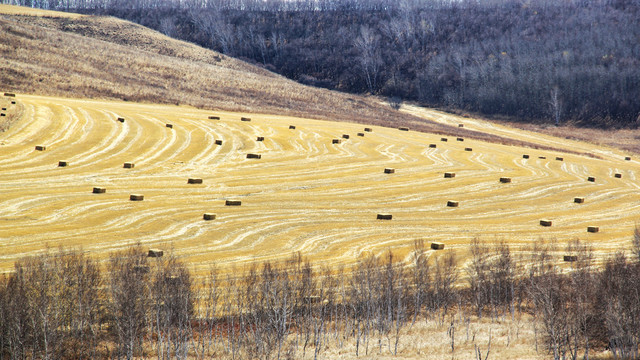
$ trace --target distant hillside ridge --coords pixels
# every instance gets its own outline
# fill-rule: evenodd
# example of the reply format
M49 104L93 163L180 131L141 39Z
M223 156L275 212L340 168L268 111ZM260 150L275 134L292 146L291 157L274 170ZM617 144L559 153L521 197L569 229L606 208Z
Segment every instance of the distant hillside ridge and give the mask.
M0 39L0 90L22 93L79 98L119 99L133 102L183 104L205 109L274 114L360 123L392 127L406 127L412 130L469 137L494 142L540 148L545 146L443 124L394 110L377 98L357 96L300 84L263 69L198 46L170 38L150 29L112 17L85 16L4 5L0 6L0 31L3 35Z
M547 1L447 2L329 0L320 2L304 1L244 2L241 11L235 2L222 2L216 7L199 2L166 2L162 8L121 8L116 1L107 1L100 8L85 10L121 17L156 29L174 37L191 41L233 57L251 60L299 82L352 93L395 97L429 106L529 122L604 128L637 128L640 123L640 6L637 0L551 2Z

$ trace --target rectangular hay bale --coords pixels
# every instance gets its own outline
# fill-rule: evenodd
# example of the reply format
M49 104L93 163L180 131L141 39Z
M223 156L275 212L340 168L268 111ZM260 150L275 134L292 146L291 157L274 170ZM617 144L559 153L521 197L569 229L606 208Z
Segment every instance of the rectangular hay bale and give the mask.
M69 162L67 161L59 161L58 166L61 167L65 167L69 166Z
M341 140L339 139L333 139L332 142L332 144L340 144L341 142Z
M631 157L630 156L626 156L625 159L626 161L630 161L631 159Z
M167 123L165 126L168 128L173 128L173 124Z
M573 262L577 261L577 255L564 255L563 258L564 261L567 262Z
M350 135L346 134L344 134L343 133L342 138L347 139L351 138L350 137Z
M246 122L250 122L251 120L251 118L245 117L241 117L241 121Z
M395 169L393 168L385 168L384 171L385 174L391 174L395 173Z
M460 142L463 142L464 140L464 138L458 137L456 140Z
M289 129L296 129L296 126L292 125L289 125Z
M616 178L622 178L622 174L620 173L615 173L614 176Z
M11 93L5 92L4 95L6 97L14 97L16 96L15 93Z
M261 159L261 154L256 154L250 153L246 155L246 158L249 159Z
M597 226L588 226L587 228L587 232L591 233L595 233L599 232L599 227Z
M203 215L203 219L206 220L215 220L216 218L216 214L210 213L204 213Z
M445 245L443 244L445 243L437 242L432 242L431 245L431 249L436 250L443 250Z
M500 180L498 180L502 183L511 183L512 179L509 177L500 177Z
M447 201L447 207L457 207L459 206L459 202L458 201L454 201L451 200Z
M444 174L444 178L453 178L457 175L453 172L445 172Z
M258 142L260 142L264 141L264 137L262 136L258 136L257 139Z
M523 155L523 159L528 159L531 157L529 155L525 154Z
M443 137L444 138L439 139L443 142L447 142L448 140L448 139Z
M125 118L121 117L118 117L117 120L118 121L122 123L126 122L125 121Z
M201 184L203 183L203 179L201 178L188 178L188 184Z
M225 202L225 206L241 206L241 204L242 204L240 200L226 200Z
M471 152L472 150L472 148L468 147L463 150Z
M437 148L437 145L435 144L429 144L429 148Z
M140 194L130 194L130 200L133 201L143 201L144 199L144 195Z
M218 116L208 116L208 119L213 120L220 120L220 117Z
M377 215L377 220L392 220L392 214L380 213L378 214Z
M218 145L222 145L223 141L221 140L215 140L215 144Z
M401 131L409 131L409 128L407 127L399 127L398 129Z
M362 137L364 137L365 134L360 132L361 133L357 133L357 136Z
M574 203L583 203L585 202L585 198L583 197L575 197L574 199Z
M93 187L93 188L92 192L96 194L106 193L106 188L102 187Z
M363 131L368 132L372 132L372 128L367 128L369 127L363 129L365 130Z
M549 227L552 226L552 220L545 219L541 219L543 220L540 220L540 225L545 227Z
M148 257L158 258L163 256L163 250L155 249L149 249L148 253Z
M564 160L563 157L556 157L555 159L558 161L563 161Z
M35 148L35 150L40 151L44 151L46 150L46 146L40 145L36 145Z
M127 168L130 169L135 167L135 164L131 162L125 162L123 166L123 168Z
M588 176L587 181L591 182L595 182L595 177L589 177Z

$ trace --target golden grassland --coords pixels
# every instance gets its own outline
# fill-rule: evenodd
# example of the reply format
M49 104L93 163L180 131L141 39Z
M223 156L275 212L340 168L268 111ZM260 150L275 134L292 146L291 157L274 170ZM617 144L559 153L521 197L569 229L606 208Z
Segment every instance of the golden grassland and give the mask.
M464 261L469 240L477 236L488 242L505 240L517 255L542 238L555 240L561 245L578 238L593 246L599 257L629 248L640 210L638 161L625 161L622 151L561 139L426 110L433 120L457 122L484 132L508 132L513 138L597 154L599 158L556 151L539 150L452 137L444 143L439 135L372 126L372 132L364 132L362 125L273 115L207 111L185 106L138 104L119 101L67 99L17 94L17 103L23 115L0 137L0 244L0 268L7 272L17 258L42 252L45 247L81 248L100 257L138 242L149 248L169 249L200 273L214 263L223 268L256 260L285 259L298 250L320 266L350 265L362 255L392 250L401 258L409 253L416 239L441 242ZM241 199L243 206L224 206L227 199ZM375 220L378 213L393 214L393 220ZM129 194L144 194L144 201L129 201ZM540 219L553 219L552 227L539 226ZM216 213L216 220L204 221L204 212ZM106 194L92 194L93 187L106 187ZM187 184L189 178L203 178L203 184ZM459 201L459 208L446 207L448 200ZM590 225L600 226L599 233L587 233ZM512 177L512 183L500 184L500 177ZM261 159L247 159L249 152L261 155ZM584 204L573 203L574 197L585 197ZM444 178L444 172L456 172L455 178ZM395 174L384 174L384 168L395 168ZM134 169L123 168L125 162L135 163ZM68 167L58 167L59 161L68 161ZM47 146L45 151L36 151L36 145ZM221 120L208 120L208 116L221 116Z

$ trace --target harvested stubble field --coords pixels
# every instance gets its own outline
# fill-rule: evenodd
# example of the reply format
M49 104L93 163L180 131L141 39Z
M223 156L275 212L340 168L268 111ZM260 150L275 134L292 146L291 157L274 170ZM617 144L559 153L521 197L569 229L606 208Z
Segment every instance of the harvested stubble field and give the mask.
M421 114L419 109L408 109L419 115L441 121L465 122L465 127L579 152L591 151L595 157L509 146L473 140L440 142L441 135L379 127L361 137L362 125L271 115L205 111L184 106L138 104L101 100L77 100L17 94L22 116L0 137L0 245L0 268L6 272L19 257L36 254L46 247L82 248L99 257L138 242L146 247L170 250L202 273L214 262L222 267L254 260L282 259L299 250L317 264L333 266L350 263L367 252L381 253L391 248L398 255L408 254L416 239L445 243L445 251L454 251L461 257L467 256L466 246L475 235L487 241L506 240L516 253L543 238L565 243L578 237L592 246L600 256L628 248L640 213L639 164L614 149L565 140L429 111ZM377 213L392 214L392 221L376 220ZM331 141L345 134L355 135L337 145ZM225 206L226 199L241 200L242 206ZM129 201L130 194L144 194L144 201ZM552 219L553 227L539 226L540 219ZM203 221L203 213L216 213L215 220ZM188 184L188 178L201 178L203 184ZM587 233L587 226L599 226L599 233ZM93 187L105 187L106 193L93 194ZM247 159L247 153L261 154L261 159ZM459 207L446 207L449 200L459 201ZM512 183L500 183L500 177L511 177ZM66 168L57 166L61 159L70 163ZM395 174L384 174L384 168L395 168ZM444 172L455 172L455 178L444 178ZM134 162L135 168L123 168L125 162ZM573 203L576 197L585 197L585 203ZM251 122L241 122L241 116L250 116ZM37 145L47 146L45 151L34 150ZM220 116L221 120L209 120L210 115Z

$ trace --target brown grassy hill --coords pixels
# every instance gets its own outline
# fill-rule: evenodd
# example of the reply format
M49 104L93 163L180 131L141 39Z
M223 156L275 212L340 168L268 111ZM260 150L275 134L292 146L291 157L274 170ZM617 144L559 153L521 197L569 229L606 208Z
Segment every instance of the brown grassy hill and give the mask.
M495 142L541 148L546 147L490 134L462 129L393 110L375 98L368 98L305 86L263 69L197 46L170 38L144 27L111 17L87 16L4 5L0 5L0 77L0 90L5 91L77 98L121 99L134 102L184 104L200 108L242 112L265 113L362 123L392 127L406 126L414 130L469 137Z

